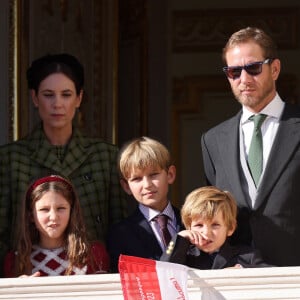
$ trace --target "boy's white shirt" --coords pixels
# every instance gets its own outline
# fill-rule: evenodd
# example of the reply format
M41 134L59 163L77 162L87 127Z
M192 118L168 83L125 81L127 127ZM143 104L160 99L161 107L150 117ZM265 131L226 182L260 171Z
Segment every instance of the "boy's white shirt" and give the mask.
M175 214L172 206L170 202L169 200L166 208L162 211L161 212L153 209L142 204L139 204L139 208L141 212L144 216L146 220L147 220L153 231L156 237L156 238L164 252L165 249L161 236L157 222L153 220L156 216L160 214L164 214L168 216L169 218L168 225L168 229L172 237L177 233L176 226L177 224Z

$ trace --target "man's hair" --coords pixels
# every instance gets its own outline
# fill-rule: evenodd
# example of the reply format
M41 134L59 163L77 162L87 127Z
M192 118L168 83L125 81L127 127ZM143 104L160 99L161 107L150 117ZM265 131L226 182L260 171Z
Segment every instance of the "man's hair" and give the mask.
M229 230L236 228L237 206L235 200L231 194L227 191L223 191L213 186L209 186L196 189L187 195L185 202L181 210L182 221L184 225L189 230L193 219L200 217L206 220L211 220L220 212L222 213L225 223Z
M252 41L260 46L262 50L265 58L278 58L277 46L271 37L265 32L261 29L253 27L247 27L236 32L232 34L228 41L223 49L222 55L222 59L225 64L227 64L226 59L226 54L228 50L240 44L246 43Z
M132 171L138 169L143 170L148 167L160 167L161 169L168 170L171 164L171 159L170 154L167 148L162 144L156 140L143 136L144 137L137 138L125 144L121 149L119 153L119 170L122 177L126 180L130 177Z

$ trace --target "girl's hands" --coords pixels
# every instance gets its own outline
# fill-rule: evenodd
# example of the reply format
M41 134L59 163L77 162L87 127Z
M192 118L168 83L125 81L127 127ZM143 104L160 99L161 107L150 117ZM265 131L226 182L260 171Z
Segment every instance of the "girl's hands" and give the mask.
M19 278L34 277L40 277L41 275L39 271L36 272L30 275L26 275L24 274L20 276L19 277Z

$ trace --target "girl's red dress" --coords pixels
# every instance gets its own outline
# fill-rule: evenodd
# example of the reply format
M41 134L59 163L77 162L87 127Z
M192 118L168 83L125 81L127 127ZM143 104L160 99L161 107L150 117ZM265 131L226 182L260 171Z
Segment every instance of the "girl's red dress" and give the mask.
M41 276L51 276L64 275L66 269L68 265L68 261L66 258L66 252L64 248L50 249L52 250L41 248L38 246L34 246L31 256L31 261L33 265L32 274L38 271L40 272ZM93 264L89 263L82 268L73 268L72 275L89 274L106 273L109 269L109 257L104 245L98 242L94 242L91 246L91 256L94 262ZM15 277L14 272L14 266L16 254L12 251L6 254L4 265L4 277Z

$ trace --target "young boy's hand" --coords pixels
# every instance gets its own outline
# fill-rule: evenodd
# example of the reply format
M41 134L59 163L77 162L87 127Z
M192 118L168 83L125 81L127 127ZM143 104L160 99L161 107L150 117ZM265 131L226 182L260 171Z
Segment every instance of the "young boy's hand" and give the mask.
M199 247L200 247L206 244L207 242L205 238L197 231L189 230L184 230L180 232L177 234L189 240L190 242L191 243Z

